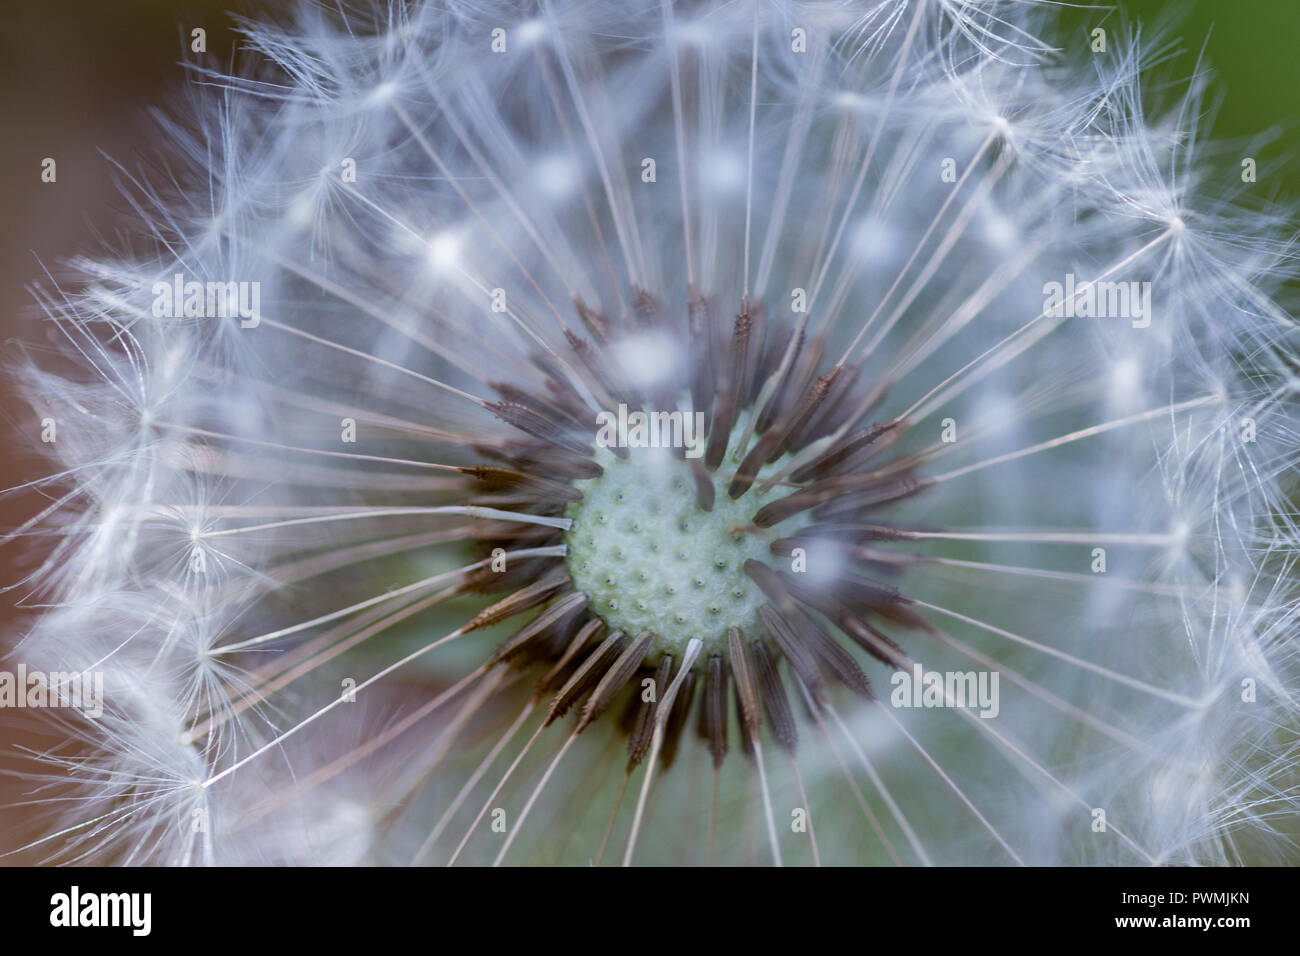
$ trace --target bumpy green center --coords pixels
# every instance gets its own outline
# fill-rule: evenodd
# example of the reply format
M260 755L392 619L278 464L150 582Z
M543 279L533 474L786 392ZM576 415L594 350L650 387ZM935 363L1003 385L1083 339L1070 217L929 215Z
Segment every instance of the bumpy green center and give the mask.
M746 559L773 562L769 542L779 534L752 528L752 515L766 503L790 491L778 485L764 492L757 483L737 501L726 495L736 465L729 454L711 478L715 494L711 511L700 508L691 464L660 448L629 448L626 460L601 447L596 453L604 475L575 483L584 497L565 512L574 521L566 536L569 572L576 587L588 596L590 610L613 628L634 636L648 629L657 635L648 658L652 663L666 652L678 657L691 637L702 640L705 654L726 652L728 627L738 626L751 636L758 631L758 608L767 598L743 570ZM759 480L779 468L777 462L760 472Z

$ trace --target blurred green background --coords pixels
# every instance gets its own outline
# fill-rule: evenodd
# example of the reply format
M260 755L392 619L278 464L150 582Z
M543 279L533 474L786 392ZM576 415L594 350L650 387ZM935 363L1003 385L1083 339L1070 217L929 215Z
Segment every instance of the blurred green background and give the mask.
M1073 6L1063 10L1063 37L1055 41L1060 47L1072 42L1087 50L1090 30L1099 24L1109 30L1134 21L1146 27L1168 24L1179 41L1180 56L1171 64L1171 75L1190 75L1201 53L1213 77L1206 106L1218 106L1203 134L1218 139L1250 139L1272 131L1278 135L1257 158L1261 170L1271 164L1285 164L1267 178L1261 176L1258 187L1262 195L1291 200L1300 198L1300 59L1300 3L1295 0L1132 0L1111 6ZM1236 165L1224 173L1239 176L1241 170Z

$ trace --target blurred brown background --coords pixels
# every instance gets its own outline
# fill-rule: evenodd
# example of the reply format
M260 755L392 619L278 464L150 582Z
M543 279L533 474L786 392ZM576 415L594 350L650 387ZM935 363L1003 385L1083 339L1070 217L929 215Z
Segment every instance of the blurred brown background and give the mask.
M0 294L0 360L7 365L16 354L15 343L47 341L29 286L38 282L50 287L41 266L59 276L61 263L74 254L93 252L122 227L124 216L109 155L130 169L151 150L147 108L166 104L184 79L191 28L206 29L208 57L227 65L237 39L228 10L250 15L262 4L233 0L47 0L37 3L9 0L0 14L0 57L5 79L0 85L0 120L4 146L0 154ZM20 823L31 818L33 808L13 805L24 798L31 784L4 772L20 768L13 755L16 748L47 746L53 741L41 730L38 711L0 712L0 855L20 845L27 833ZM41 474L38 417L16 396L8 378L0 374L0 487L9 488ZM14 606L24 593L18 590L0 594L0 669L14 670L13 660L5 658L22 631L24 611ZM32 565L38 550L21 538L0 547L0 587L16 580ZM41 497L21 492L0 496L0 528L9 531L41 507ZM57 160L57 182L43 183L39 175L44 157ZM0 864L39 862L40 853L0 856Z

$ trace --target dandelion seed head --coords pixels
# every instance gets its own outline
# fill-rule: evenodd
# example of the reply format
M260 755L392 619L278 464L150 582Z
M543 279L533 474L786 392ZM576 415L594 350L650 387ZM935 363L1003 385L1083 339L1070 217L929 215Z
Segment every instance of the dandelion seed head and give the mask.
M34 663L107 671L110 703L103 720L68 725L84 750L48 848L55 858L137 862L557 862L561 844L594 858L622 782L672 802L624 836L638 863L773 861L879 863L1220 863L1284 855L1273 835L1296 812L1296 369L1289 214L1211 182L1197 115L1206 80L1199 70L1170 106L1148 93L1168 51L1136 31L1112 35L1113 56L1078 62L1056 51L1050 3L700 4L688 10L659 3L419 4L359 15L306 7L288 27L247 24L252 62L229 76L203 70L197 122L168 125L169 158L189 169L165 189L128 176L142 249L76 262L67 289L39 291L60 359L21 368L33 410L59 424L34 521L51 552L21 585L47 608L22 645ZM703 418L699 448L604 447L596 415L619 410ZM1000 678L996 715L952 702L900 705L892 692L917 670ZM166 314L154 301L180 281L257 283L260 314ZM763 807L813 809L821 836L784 833ZM592 790L562 794L534 765L563 759ZM512 813L509 833L489 848L483 819L499 804ZM547 813L573 840L545 838ZM601 756L618 737L627 761Z

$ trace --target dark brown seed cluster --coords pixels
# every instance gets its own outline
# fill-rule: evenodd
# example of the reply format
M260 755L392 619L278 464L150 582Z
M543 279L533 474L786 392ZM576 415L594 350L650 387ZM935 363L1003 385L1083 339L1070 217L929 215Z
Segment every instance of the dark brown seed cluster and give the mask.
M520 433L509 445L479 448L495 462L462 470L474 486L473 504L559 518L581 494L573 483L603 475L594 450L594 411L618 406L644 410L690 407L704 412L708 441L702 458L691 461L696 503L704 513L714 509L714 477L721 475L733 500L770 481L778 486L753 513L751 530L776 529L770 562L746 560L743 571L763 593L758 633L728 628L723 652L696 659L663 721L656 721L660 695L673 681L681 662L668 653L651 654L655 633L612 630L554 557L528 558L497 572L485 564L468 578L467 591L506 594L474 618L470 630L541 609L498 648L492 664L539 672L535 693L549 725L573 712L576 734L615 706L628 738L628 772L647 756L656 722L663 723L661 763L671 765L694 706L697 727L718 767L728 751L728 716L734 706L743 749L751 751L765 723L776 743L790 750L797 745L796 705L816 719L830 684L870 698L870 682L851 646L891 668L911 666L889 630L930 627L891 581L899 565L870 560L868 545L902 538L904 531L881 521L880 510L925 488L911 455L881 458L906 430L906 421L868 422L886 394L886 383L862 383L857 365L824 365L826 341L766 319L761 308L744 307L728 327L710 300L694 295L683 319L643 292L632 315L621 324L579 303L577 307L586 335L567 329L568 354L534 356L546 376L544 389L532 392L502 384L490 410ZM668 337L684 360L666 379L638 389L618 373L613 345L649 332ZM564 530L489 520L480 539L484 554L566 543ZM827 563L817 574L798 573L790 559L797 551ZM740 455L730 441L741 419L754 423ZM780 537L782 523L798 516L797 530ZM648 676L660 694L639 692Z

